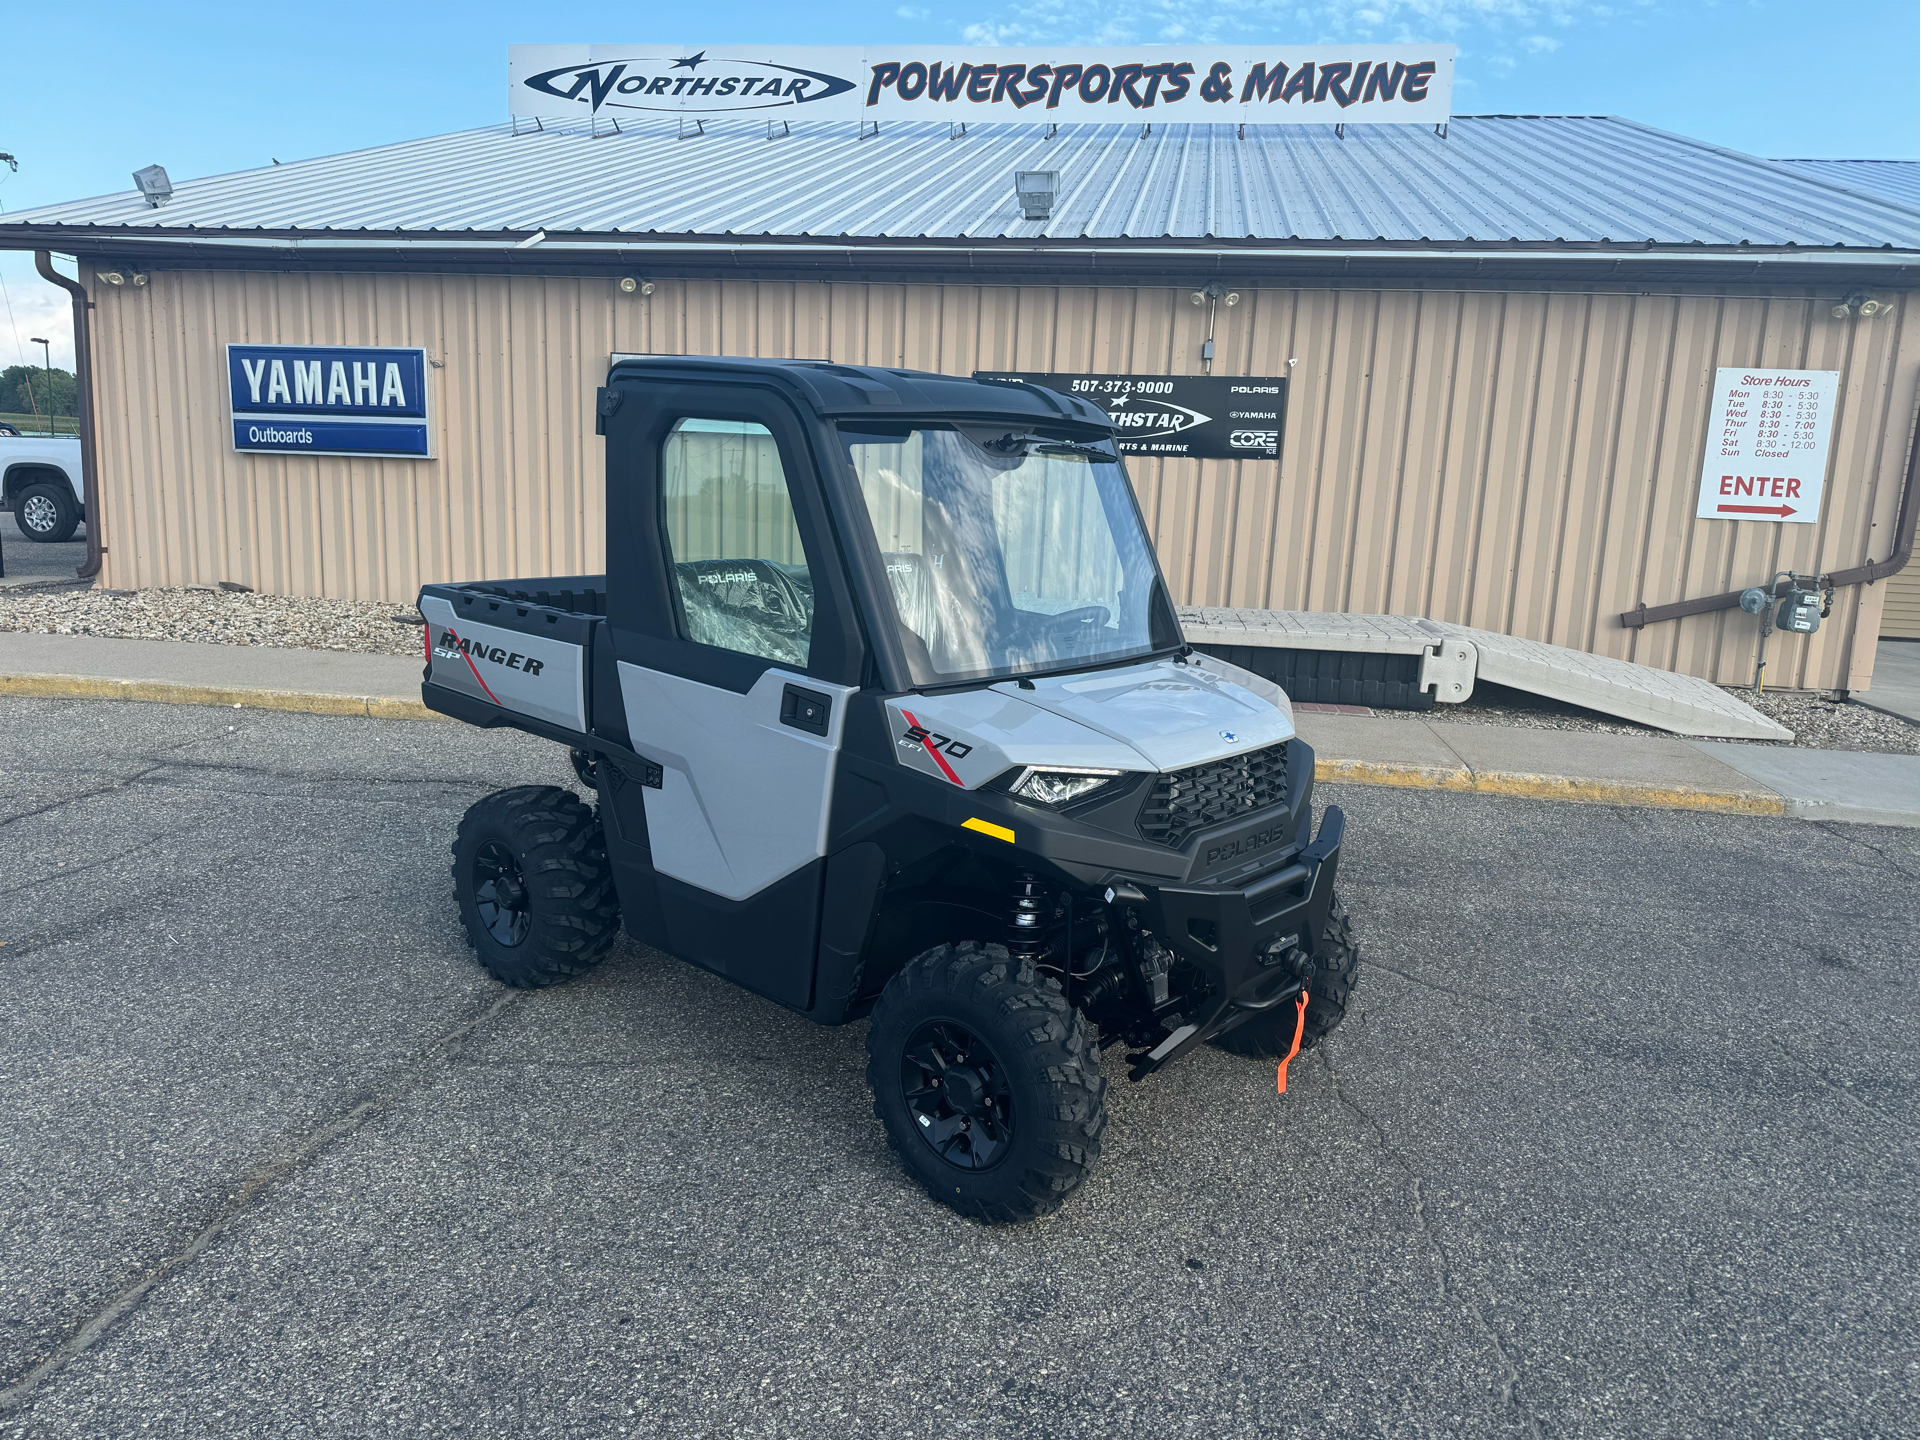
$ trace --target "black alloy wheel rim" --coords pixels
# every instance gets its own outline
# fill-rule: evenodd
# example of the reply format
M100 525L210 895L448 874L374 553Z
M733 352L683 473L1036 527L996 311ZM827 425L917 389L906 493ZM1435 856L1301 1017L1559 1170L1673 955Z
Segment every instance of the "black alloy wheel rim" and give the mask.
M1005 1067L987 1044L958 1021L932 1019L914 1030L904 1047L901 1062L901 1086L910 1117L923 1141L949 1164L966 1171L986 1170L1002 1161L1013 1141L1015 1120L1011 1085Z
M532 922L526 883L517 860L509 849L498 842L487 842L477 851L473 864L473 890L477 914L483 926L496 942L506 947L516 947L524 941Z

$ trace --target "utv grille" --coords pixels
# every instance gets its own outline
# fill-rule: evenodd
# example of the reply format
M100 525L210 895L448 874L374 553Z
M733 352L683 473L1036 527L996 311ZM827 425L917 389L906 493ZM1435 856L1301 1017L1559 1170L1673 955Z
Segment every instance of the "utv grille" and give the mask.
M1177 848L1198 830L1287 802L1287 742L1282 742L1260 750L1195 767L1159 775L1141 811L1138 824L1141 835L1150 842Z

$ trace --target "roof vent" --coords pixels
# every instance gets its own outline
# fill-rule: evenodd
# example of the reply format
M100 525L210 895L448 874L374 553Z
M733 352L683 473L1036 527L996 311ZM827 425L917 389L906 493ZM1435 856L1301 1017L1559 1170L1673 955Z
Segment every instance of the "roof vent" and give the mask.
M1024 219L1049 219L1058 189L1059 171L1019 171L1015 177L1016 192Z
M165 204L171 199L173 192L170 180L164 168L156 164L144 168L133 173L132 177L138 189L150 206L156 208Z

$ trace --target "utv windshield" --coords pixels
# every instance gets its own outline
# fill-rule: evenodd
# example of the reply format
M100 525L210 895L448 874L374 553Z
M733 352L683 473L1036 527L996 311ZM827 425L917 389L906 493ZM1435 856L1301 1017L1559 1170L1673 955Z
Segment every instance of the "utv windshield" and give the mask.
M1110 445L1042 438L1005 425L974 429L843 426L842 432L882 556L914 685L935 685L1069 668L1141 656L1177 643L1179 633L1128 483Z

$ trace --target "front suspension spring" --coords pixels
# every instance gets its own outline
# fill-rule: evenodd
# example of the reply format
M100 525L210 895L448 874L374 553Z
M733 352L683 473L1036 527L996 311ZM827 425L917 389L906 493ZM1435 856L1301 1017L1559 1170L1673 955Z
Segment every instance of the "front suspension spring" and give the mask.
M1051 897L1031 873L1022 873L1021 879L1013 888L1011 917L1007 935L1007 948L1015 960L1040 962L1048 951L1045 929Z

